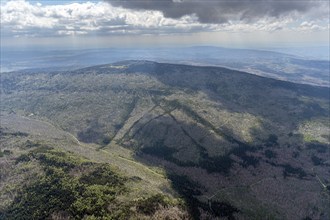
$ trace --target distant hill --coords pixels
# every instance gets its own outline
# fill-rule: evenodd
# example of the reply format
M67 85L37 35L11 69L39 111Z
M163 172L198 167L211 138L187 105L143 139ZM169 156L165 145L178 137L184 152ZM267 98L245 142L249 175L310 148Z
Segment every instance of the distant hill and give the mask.
M2 52L7 55L1 57L1 71L5 72L26 69L44 69L48 71L61 71L77 69L85 67L132 59L149 60L159 62L206 66L220 66L247 72L258 75L293 82L330 87L330 80L329 76L330 64L330 60L318 60L314 58L308 58L282 53L263 50L241 49L237 49L217 47L198 46L200 47L164 48L151 48L147 49L135 48L112 48L96 49L74 50L60 50L46 51L34 49L35 50L15 50L3 48Z
M162 63L142 60L131 60L67 71L39 71L1 73L1 150L4 154L0 159L3 167L8 167L4 161L9 158L13 161L10 166L22 169L24 162L31 174L39 169L49 169L39 159L61 155L58 162L72 156L57 151L69 152L77 157L83 157L93 162L84 168L80 159L64 171L81 181L82 176L91 176L90 172L100 166L112 165L111 172L117 173L122 187L131 189L115 196L115 203L102 209L104 213L111 213L111 206L118 211L131 210L127 216L159 219L159 216L167 216L171 219L326 219L330 218L329 202L330 130L329 88L287 82L220 67ZM7 192L0 195L9 202L0 204L0 214L9 215L15 210L10 204L16 197ZM55 148L40 152L36 150L40 145L27 147L28 141ZM6 178L0 180L5 187L17 173L6 172ZM65 211L63 215L87 215L88 211L73 209L72 213ZM126 200L136 198L142 205L131 204ZM253 56L253 52L244 51L241 56ZM278 55L265 52L265 60L269 54L271 58ZM151 211L143 207L155 203ZM295 58L289 61L305 65ZM33 166L24 160L42 164ZM61 215L61 209L56 207L56 214ZM28 158L23 159L22 154L28 154ZM56 167L64 168L56 161ZM87 188L90 182L83 182ZM14 161L23 160L23 164ZM1 168L0 174L5 175Z

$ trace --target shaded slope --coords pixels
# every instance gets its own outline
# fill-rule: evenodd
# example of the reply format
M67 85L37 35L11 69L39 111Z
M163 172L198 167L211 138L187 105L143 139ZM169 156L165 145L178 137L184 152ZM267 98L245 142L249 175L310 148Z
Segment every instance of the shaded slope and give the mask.
M223 68L166 64L144 61L125 61L117 63L86 68L81 70L58 73L37 72L28 74L10 73L1 75L5 85L2 89L2 110L50 121L75 136L81 141L96 143L111 152L116 144L125 147L133 153L135 160L162 169L172 182L173 186L186 200L196 218L210 216L237 218L278 218L282 219L325 218L330 215L326 205L329 197L315 175L321 176L322 181L330 178L327 170L329 163L329 89L285 82L256 76ZM182 188L183 183L187 183L187 188Z

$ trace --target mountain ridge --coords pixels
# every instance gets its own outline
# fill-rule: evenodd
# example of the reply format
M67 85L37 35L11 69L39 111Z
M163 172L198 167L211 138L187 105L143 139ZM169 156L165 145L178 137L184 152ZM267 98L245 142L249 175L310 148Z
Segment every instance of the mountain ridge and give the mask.
M77 50L71 51L65 50L51 51L52 56L45 56L44 51L16 51L8 52L6 58L2 58L1 63L1 71L13 69L46 68L49 70L71 70L94 65L110 63L123 60L136 59L152 60L157 62L178 63L218 66L223 66L229 68L278 79L283 79L289 81L315 85L329 86L329 61L300 58L296 56L283 54L277 52L273 52L244 49L237 49L210 47L185 47L180 49L168 48L149 48L145 49L137 48L109 48L85 50ZM51 58L56 56L56 60Z
M219 67L206 67L152 62L148 61L124 61L115 63L90 67L73 71L55 72L11 73L1 74L2 84L1 91L2 103L1 107L2 117L7 114L14 114L50 122L59 129L71 134L81 142L81 147L97 158L99 153L107 151L114 164L123 172L130 175L135 172L134 166L126 167L123 162L128 160L140 164L139 167L149 173L149 168L160 173L164 180L160 180L150 174L150 182L159 181L167 186L163 188L157 184L149 184L152 191L170 195L169 191L174 190L184 200L188 210L194 219L220 218L244 218L251 219L260 218L301 219L306 217L325 219L330 215L327 205L329 192L320 183L316 175L327 185L330 150L329 97L329 88L298 84L256 76L251 74ZM62 149L79 153L75 147L68 144ZM21 152L13 147L14 156ZM143 184L149 180L142 176Z

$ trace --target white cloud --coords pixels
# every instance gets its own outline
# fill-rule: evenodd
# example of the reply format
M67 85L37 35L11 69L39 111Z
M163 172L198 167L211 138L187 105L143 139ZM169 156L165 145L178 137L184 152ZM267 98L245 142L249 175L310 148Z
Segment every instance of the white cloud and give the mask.
M190 29L190 27L198 27L202 29L204 25L198 23L195 19L187 16L177 20L166 18L160 12L152 11L139 12L120 8L116 8L104 2L93 3L89 2L83 3L75 3L64 5L52 5L32 4L26 1L18 0L20 1L9 1L1 5L1 27L6 34L14 34L47 35L80 34L107 34L135 33L139 33L176 32L183 32Z
M311 30L316 31L320 31L329 29L329 26L321 26L312 21L305 21L301 23L297 29L301 31L309 31Z
M22 0L14 0L1 3L1 36L14 36L45 37L75 35L106 35L139 34L164 34L181 33L204 32L219 32L223 31L230 32L247 32L260 31L271 32L285 29L289 29L289 26L293 21L292 17L284 17L276 19L265 18L253 23L246 23L242 21L231 21L221 24L210 24L200 23L195 15L187 15L178 19L166 18L160 11L136 11L113 6L104 2L96 2L74 3L62 5L43 5L40 3L32 3ZM322 25L322 20L318 23L314 21L305 21L308 22L313 22L313 26L308 23L303 23L299 26L294 28L299 31L310 31L321 30L329 27Z

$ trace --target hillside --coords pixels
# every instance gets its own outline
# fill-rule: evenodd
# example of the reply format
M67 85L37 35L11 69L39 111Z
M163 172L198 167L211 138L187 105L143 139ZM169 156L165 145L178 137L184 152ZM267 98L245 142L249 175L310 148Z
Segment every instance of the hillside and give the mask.
M69 189L75 196L69 210L63 210L67 205L37 211L53 215L78 218L97 212L81 206L93 184L98 186L98 192L112 196L107 200L101 199L103 204L96 217L117 214L116 218L145 218L157 219L161 216L167 216L171 219L195 218L200 219L329 219L330 179L330 153L329 88L298 84L276 80L218 67L203 67L142 61L123 61L111 64L95 66L77 70L56 72L38 71L1 73L1 116L0 199L0 215L14 218L15 214L25 212L19 206L29 194L24 190L36 187L32 177L37 174L46 185L58 173L54 172L49 176L49 169L57 170L64 178L62 188L66 193L67 181L78 188ZM106 182L110 177L105 177L105 182L94 184L91 175L101 169L101 174L115 176L116 184ZM146 201L155 204L151 211L137 205ZM58 164L67 157L75 159L67 164ZM47 157L56 160L49 164Z
M197 47L151 48L113 48L70 50L58 50L44 51L39 49L33 50L17 50L2 48L7 55L0 57L0 70L5 72L14 70L33 69L36 73L41 69L51 71L59 71L71 69L79 69L85 67L132 59L145 60L151 60L157 62L207 66L218 66L247 72L258 75L292 82L308 84L320 86L330 86L328 73L330 68L329 51L328 47L323 48L327 57L326 59L309 58L271 51L246 49L239 49L205 46L195 46ZM312 54L314 50L308 50L303 54Z

